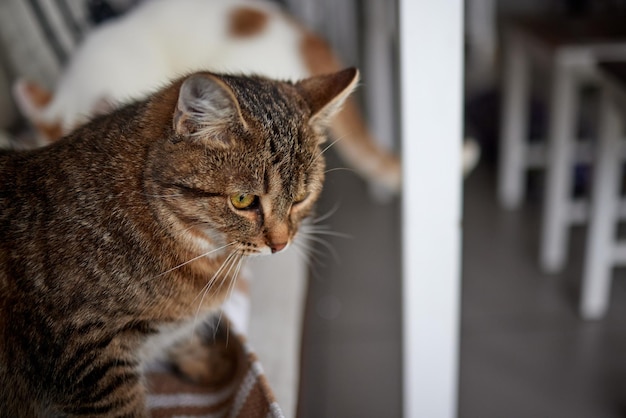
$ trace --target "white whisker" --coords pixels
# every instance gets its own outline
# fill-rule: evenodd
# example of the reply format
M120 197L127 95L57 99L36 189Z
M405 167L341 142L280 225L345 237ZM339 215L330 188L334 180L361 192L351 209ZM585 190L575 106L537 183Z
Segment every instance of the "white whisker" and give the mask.
M327 254L324 254L312 245L307 241L303 240L295 243L294 248L297 252L305 257L306 264L309 268L311 273L311 277L319 277L320 274L318 268L326 268L327 264L320 259L325 258Z
M324 221L329 218L336 213L339 208L339 203L336 203L334 207L332 208L326 213L316 218L312 219L312 224L316 224L320 222Z
M301 231L305 233L305 234L314 235L324 235L331 236L348 239L354 239L354 237L348 234L343 233L329 230L321 229L308 229L304 231Z
M224 282L229 281L227 285L225 301L230 297L232 293L232 289L234 289L234 285L236 281L236 276L238 274L241 263L243 256L238 253L238 257L235 257L233 262L224 276L225 278L220 284L220 290ZM223 314L223 310L220 310L220 312L217 323L217 327L218 329ZM234 272L235 275L231 276L230 277L232 269L236 265ZM231 280L228 280L229 275Z
M207 283L199 293L194 299L192 303L197 299L200 294L202 295L198 304L194 318L194 324L192 329L195 329L198 316L203 303L204 299L211 289L213 285L221 273L225 266L231 264L231 261L236 258L238 254L236 250L228 255L217 270L213 275L207 282ZM232 266L228 269L232 268Z
M228 296L230 298L234 289L236 281L238 277L242 267L245 260L246 259L242 256L238 259L238 263L233 275L232 282L234 284L232 284L230 292Z
M338 138L327 146L318 154L312 159L307 168L307 169L312 166L315 161L324 154L324 153L338 142L344 139L344 137L339 137L341 138Z
M224 260L220 266L215 272L212 276L203 287L200 292L191 302L193 303L202 293L203 296L210 290L217 278L221 273L222 271L231 260L236 255L237 251L235 250L228 254L228 255ZM202 299L199 304L202 305Z
M325 230L331 230L332 228L332 226L328 224L303 224L303 226L302 227L306 229Z
M337 167L335 168L329 169L324 172L324 174L326 174L337 171L347 171L358 174L357 171L351 168L343 167Z
M228 270L224 272L224 280L220 281L219 286L217 290L220 291L225 282L227 282L233 268L237 263L239 260L242 254L236 253L235 257L233 257L232 261L229 266ZM228 283L227 286L230 286L230 283Z
M244 262L245 258L244 256L240 256L238 259L236 268L231 279L229 290L228 289L226 300L230 299L231 298L234 291L239 274L242 266ZM229 335L229 328L227 325L226 341L226 345L228 345Z
M209 251L205 253L199 255L187 261L169 269L166 271L152 278L157 278L162 276L181 267L201 258L228 247L236 243L236 241L234 241L230 243L218 248Z
M294 249L302 254L307 258L308 262L325 266L325 263L322 262L320 258L321 257L325 256L325 254L314 246L307 238L300 240L294 241Z
M314 235L307 235L307 238L312 241L316 242L324 246L331 254L338 264L339 262L340 264L340 259L336 251L332 246L332 245L325 240L321 238Z
M308 267L312 261L318 262L313 252L312 248L302 241L303 242L294 242L293 249L297 254L306 264Z

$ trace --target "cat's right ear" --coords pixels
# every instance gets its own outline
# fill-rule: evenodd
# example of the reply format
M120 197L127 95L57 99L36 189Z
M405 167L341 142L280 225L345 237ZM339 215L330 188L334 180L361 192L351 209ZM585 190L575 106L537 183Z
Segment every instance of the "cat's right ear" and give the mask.
M311 111L311 123L316 126L327 126L331 119L339 110L347 98L357 85L359 78L359 71L355 68L348 68L334 73L315 76L302 80L296 83L296 87L307 102Z
M245 126L238 103L233 93L226 84L214 76L207 74L195 74L185 79L181 86L176 109L173 121L174 129L179 136L218 141L223 144L227 144L227 139L224 134L226 126L237 120Z

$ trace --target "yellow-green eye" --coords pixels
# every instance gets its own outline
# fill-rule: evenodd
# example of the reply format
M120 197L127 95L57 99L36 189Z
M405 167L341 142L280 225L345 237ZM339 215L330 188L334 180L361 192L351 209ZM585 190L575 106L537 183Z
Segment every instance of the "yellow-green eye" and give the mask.
M241 210L250 208L256 201L256 196L251 194L237 193L230 196L230 200L233 206L237 209Z
M308 192L304 191L303 191L297 195L296 196L294 200L294 203L299 203L305 200L308 196Z

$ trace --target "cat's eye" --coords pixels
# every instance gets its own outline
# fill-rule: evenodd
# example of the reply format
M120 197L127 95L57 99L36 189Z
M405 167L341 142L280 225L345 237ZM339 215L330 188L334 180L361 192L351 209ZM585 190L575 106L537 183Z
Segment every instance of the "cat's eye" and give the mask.
M308 196L310 194L304 190L303 192L299 193L294 199L293 203L296 204L303 202Z
M230 196L230 200L232 204L236 209L240 210L249 209L253 207L257 201L257 197L256 195L241 193L237 193Z

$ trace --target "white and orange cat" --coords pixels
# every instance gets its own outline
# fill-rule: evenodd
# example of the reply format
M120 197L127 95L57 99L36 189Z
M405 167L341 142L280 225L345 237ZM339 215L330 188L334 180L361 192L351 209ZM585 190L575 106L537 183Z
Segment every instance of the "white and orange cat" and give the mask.
M16 101L23 114L37 127L43 143L49 143L87 121L93 115L107 111L121 103L144 97L173 78L198 70L256 74L279 79L293 80L339 70L342 66L326 43L272 3L258 0L151 0L143 2L122 17L106 22L92 31L75 53L52 94L32 81L19 80L14 87ZM330 130L338 140L336 147L345 162L371 182L395 193L399 191L401 172L399 160L379 146L368 131L355 102L351 100L334 120Z

